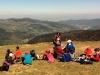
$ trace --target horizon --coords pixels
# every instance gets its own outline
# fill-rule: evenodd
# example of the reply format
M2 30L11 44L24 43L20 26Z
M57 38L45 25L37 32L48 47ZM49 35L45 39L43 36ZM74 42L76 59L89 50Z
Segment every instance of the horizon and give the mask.
M65 20L75 19L73 20L82 19L93 19L100 18L100 9L99 11L100 3L99 5L100 1L100 0L0 0L0 8L1 6L0 13L0 19L16 18L21 18L28 17L33 19L44 20L50 20L54 21Z
M47 20L43 19L37 19L29 17L24 17L18 18L12 17L10 18L0 18L0 20L4 20L11 19L22 19L27 18L35 20L46 21L52 21L56 22L60 21L73 20L89 20L100 19L100 17L96 18L82 18L78 19L74 18L68 19L58 19L60 20L56 19L45 19Z

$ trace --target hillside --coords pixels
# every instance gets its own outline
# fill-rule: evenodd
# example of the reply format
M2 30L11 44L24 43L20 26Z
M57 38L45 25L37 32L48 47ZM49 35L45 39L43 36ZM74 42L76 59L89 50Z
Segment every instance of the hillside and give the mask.
M44 21L36 20L28 18L19 19L15 19L11 18L13 19L0 20L0 28L2 28L7 30L9 30L7 31L12 30L13 32L16 31L22 32L21 31L25 32L29 31L27 32L32 32L36 35L40 35L46 33L54 32L61 31L59 32L74 30L80 29L78 27L69 25L67 24L63 24L56 22Z
M88 29L97 30L95 29L100 29L100 19L92 19L88 20L71 20L59 21L59 23L66 24L70 24L81 28L82 29L87 30Z
M97 30L97 32L92 31L94 32L92 34L91 30L95 30L96 30L100 28L100 19L83 20L70 20L55 22L49 21L45 21L37 20L29 18L25 18L19 19L12 18L10 19L0 19L0 45L4 45L17 44L29 43L33 43L33 39L34 41L34 43L45 41L51 41L52 39L52 38L56 32L60 32L62 33L62 37L63 39L61 40L65 40L69 38L70 38L74 40L99 40L99 36L98 38L99 32ZM89 30L87 31L82 31L84 30ZM98 34L96 33L98 32ZM81 33L82 32L84 33Z
M70 39L76 41L100 41L100 30L75 30L77 31L73 31L65 32L61 33L62 41L67 41L65 40ZM40 42L52 42L52 39L56 33L50 33L52 34L48 34L35 37L28 42L30 44L32 44Z
M36 36L55 32L59 31L62 32L73 30L77 30L79 29L78 27L66 24L62 24L57 22L44 21L36 20L28 18L16 19L12 18L10 19L3 19L5 20L1 19L0 22L0 31L3 33L0 33L0 35L2 35L0 39L0 45L11 44L18 44L27 43L27 41ZM4 35L6 36L3 36Z

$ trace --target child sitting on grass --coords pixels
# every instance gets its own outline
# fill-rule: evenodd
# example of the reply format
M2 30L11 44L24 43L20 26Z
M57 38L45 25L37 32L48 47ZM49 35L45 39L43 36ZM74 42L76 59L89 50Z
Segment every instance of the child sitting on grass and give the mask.
M54 50L54 51L53 55L55 59L59 59L59 56L61 56L63 51L61 46L58 46L53 48Z
M5 56L5 61L11 64L14 64L13 53L9 50L11 49L7 49L7 52Z
M93 54L91 48L88 46L84 51L84 52L88 58L88 56L93 56Z
M71 56L68 51L69 50L65 49L63 55L62 53L62 57L58 59L60 59L60 61L67 62L71 61Z
M22 52L19 48L19 45L18 47L17 45L16 50L14 54L16 62L19 62L20 60L20 58L22 54Z
M42 59L44 60L48 60L48 64L49 62L51 64L53 61L54 63L54 58L52 54L51 54L49 49L46 49L45 52L45 54L43 54Z
M27 65L25 64L30 64L31 66L32 62L32 61L30 53L27 51L25 51L25 53L22 57L21 55L22 60L22 64Z
M100 62L100 50L98 49L93 50L95 51L95 55L93 55L92 59L93 61L97 61Z

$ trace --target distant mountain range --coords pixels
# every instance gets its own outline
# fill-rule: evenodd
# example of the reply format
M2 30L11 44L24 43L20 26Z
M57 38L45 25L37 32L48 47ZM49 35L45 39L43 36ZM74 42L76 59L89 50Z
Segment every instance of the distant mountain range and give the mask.
M26 43L30 40L41 35L50 34L51 32L51 34L56 32L60 32L62 33L71 31L78 32L74 30L95 30L96 30L100 28L100 19L86 20L69 20L56 22L48 21L35 20L30 18L25 18L19 19L11 18L9 19L0 19L0 36L1 34L0 39L0 45L11 44L17 44Z
M59 23L66 24L68 24L76 26L83 30L88 30L89 29L93 30L100 29L100 19L92 19L90 20L71 20L59 21Z

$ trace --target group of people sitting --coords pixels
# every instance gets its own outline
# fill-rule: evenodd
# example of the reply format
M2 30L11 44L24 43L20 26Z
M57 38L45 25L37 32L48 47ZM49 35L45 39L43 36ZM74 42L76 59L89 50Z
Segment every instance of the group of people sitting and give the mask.
M84 50L84 54L82 54L76 59L73 61L80 62L82 64L93 64L93 61L100 62L100 47L94 49L95 54L94 55L90 47L88 47Z
M82 54L77 58L75 58L75 49L74 45L71 40L67 40L67 44L64 49L62 49L61 44L61 36L59 32L54 36L53 41L53 43L55 47L54 48L54 58L56 58L60 60L60 61L67 62L73 60L71 61L79 62L81 64L93 64L93 61L97 61L100 62L100 47L94 49L95 53L94 55L90 47L88 47L85 49L83 54Z
M30 50L30 52L27 50L26 50L24 55L22 55L22 51L19 49L19 46L16 47L16 51L14 53L9 50L11 49L7 49L7 52L5 56L5 60L3 64L0 68L0 71L7 71L9 70L9 66L12 64L14 64L18 62L19 62L24 65L28 65L26 64L32 65L32 61L35 60L40 59L49 61L47 62L50 63L50 64L54 62L55 60L56 59L62 62L67 62L71 61L78 62L81 64L93 64L93 61L97 61L100 62L100 48L98 48L94 49L94 50L96 54L93 54L93 53L90 47L89 47L84 50L84 54L82 54L77 58L75 58L75 49L74 45L71 40L67 40L67 45L63 48L65 49L62 49L61 38L60 33L58 33L54 36L53 41L54 46L53 49L53 53L51 53L49 49L46 49L44 54L43 52L43 55L37 55L35 52L35 50ZM13 58L14 55L14 60Z
M31 66L32 62L32 58L33 60L37 59L37 57L35 53L35 50L31 50L30 52L27 50L26 50L24 55L22 55L22 51L18 48L20 47L18 46L17 45L16 50L13 54L12 50L11 52L10 49L7 49L7 51L5 55L5 60L0 68L0 71L8 71L9 70L9 66L18 62L20 62L20 64L27 65L25 64L30 64ZM13 57L14 57L14 58L13 59Z

